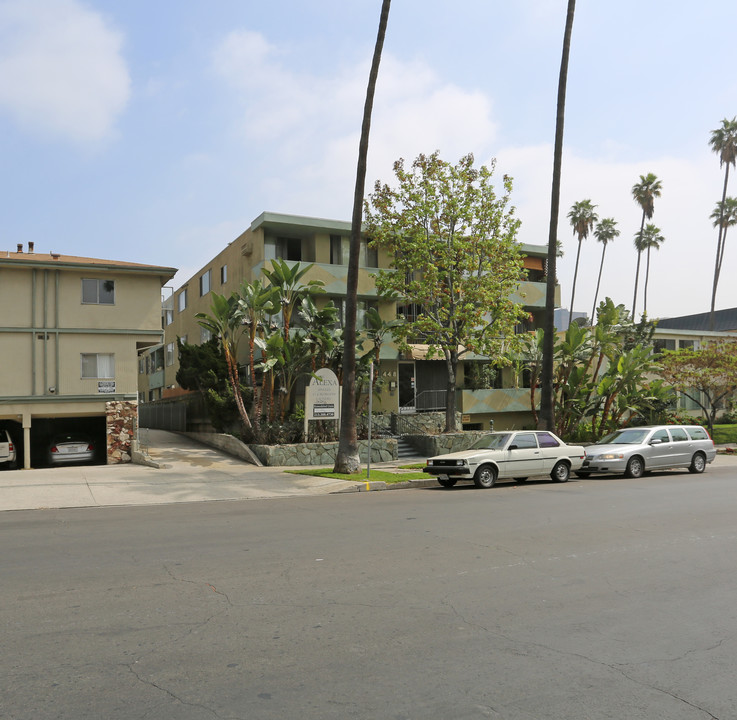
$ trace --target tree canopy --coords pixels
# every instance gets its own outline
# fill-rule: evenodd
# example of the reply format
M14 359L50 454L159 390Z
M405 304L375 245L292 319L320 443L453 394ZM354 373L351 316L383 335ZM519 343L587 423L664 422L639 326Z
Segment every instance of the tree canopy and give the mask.
M445 359L448 373L446 431L455 430L455 391L458 359L466 353L475 353L503 363L515 341L514 326L525 317L524 309L511 299L524 276L521 249L516 239L519 222L510 203L512 180L508 175L503 177L501 194L497 194L492 182L496 162L475 169L472 153L462 157L455 165L442 160L437 152L430 155L420 154L407 169L403 158L394 163L395 188L377 181L366 205L365 216L366 231L373 245L384 249L392 259L391 269L377 272L376 288L382 297L397 299L406 322L393 330L402 350L407 351L412 343L427 344L429 358L440 356Z
M660 361L660 375L677 390L694 401L704 412L712 435L717 412L723 401L737 391L737 343L725 341L711 343L699 349L685 348L675 351L665 351Z

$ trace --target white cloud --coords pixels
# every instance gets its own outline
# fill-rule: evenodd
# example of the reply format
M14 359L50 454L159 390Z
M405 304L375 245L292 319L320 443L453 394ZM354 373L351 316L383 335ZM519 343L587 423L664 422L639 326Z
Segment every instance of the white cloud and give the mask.
M20 125L45 135L58 136L78 142L99 141L109 136L116 118L126 105L130 94L130 78L121 53L122 36L101 17L74 0L6 0L0 4L0 107Z

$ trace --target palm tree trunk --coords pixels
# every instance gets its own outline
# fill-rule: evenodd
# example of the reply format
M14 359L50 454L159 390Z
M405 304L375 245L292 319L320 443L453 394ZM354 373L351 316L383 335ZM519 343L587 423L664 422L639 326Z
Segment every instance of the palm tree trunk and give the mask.
M636 323L636 307L637 293L639 280L639 276L641 257L641 251L638 249L635 280L634 289L633 304L632 309L632 321ZM640 236L641 236L644 229L644 225L646 216L644 210L641 223Z
M603 246L601 259L594 299L591 317L591 322L592 328L595 323L596 319L596 307L600 286L600 282L602 274L603 269L604 259L606 248L606 243Z
M729 171L729 163L726 163L725 178L723 189L721 210L722 218L720 216L718 237L712 293L709 321L709 329L714 330L715 315L715 302L721 267L724 250L726 231L722 223L728 183Z
M651 249L649 246L647 250L646 263L646 270L644 286L643 300L644 306L643 305L644 314L647 315L647 296L649 280L650 254Z
M554 424L553 363L555 332L554 313L555 307L557 240L560 192L567 75L572 31L575 9L575 0L568 0L567 12L558 87L556 118L556 127L551 198L551 209L547 258L546 303L543 344L543 357L541 379L541 398L539 418L537 424L539 428L552 431Z
M570 308L569 325L573 318L573 308L577 278L577 274L579 265L580 252L581 248L582 238L579 237L576 260L573 279L571 300L570 304Z
M338 451L333 472L346 473L356 473L360 471L360 460L358 450L355 404L356 390L356 318L359 257L366 169L372 108L391 0L383 0L382 5L379 26L367 88L359 147L355 189L354 193L348 268L347 272L345 346L343 360L343 392L341 404L341 421Z

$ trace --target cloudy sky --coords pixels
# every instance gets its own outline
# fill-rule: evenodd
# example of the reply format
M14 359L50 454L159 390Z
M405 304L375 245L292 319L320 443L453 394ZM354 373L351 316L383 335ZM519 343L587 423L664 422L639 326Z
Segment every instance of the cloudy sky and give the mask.
M2 154L0 250L34 241L37 250L180 267L174 286L182 283L264 211L349 220L365 86L378 23L381 0L124 0L0 0L0 150ZM652 259L648 314L663 317L709 310L716 232L708 218L721 194L723 171L708 144L710 131L737 114L737 4L732 0L648 2L578 0L569 72L559 237L566 253L558 263L564 307L569 304L577 244L565 215L575 200L591 199L601 217L614 217L622 234L608 249L601 293L631 307L636 260L633 239L642 215L630 192L639 175L654 172L664 185L653 219L666 241ZM547 244L556 93L567 0L393 0L375 102L367 183L392 180L392 161L436 151L452 162L471 151L480 164L497 159L497 174L515 178L513 200L522 223L520 241ZM582 246L575 310L590 311L602 248L590 237ZM734 273L737 256L737 227L726 252L717 308L737 307ZM737 195L737 176L730 194Z

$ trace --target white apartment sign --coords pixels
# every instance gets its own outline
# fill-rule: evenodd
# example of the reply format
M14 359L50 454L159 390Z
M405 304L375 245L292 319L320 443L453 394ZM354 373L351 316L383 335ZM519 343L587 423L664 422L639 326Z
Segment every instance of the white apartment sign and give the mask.
M340 386L337 377L333 371L327 368L321 368L315 372L306 390L305 406L305 420L335 420L340 418Z
M98 393L105 394L114 394L116 391L116 383L113 379L113 381L98 381Z

